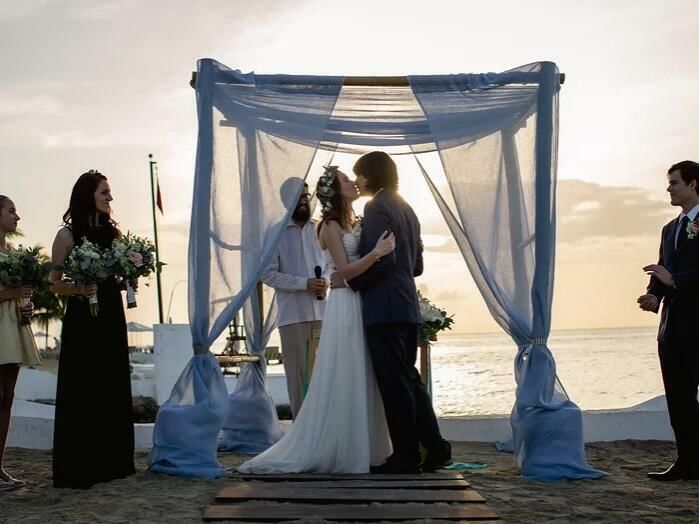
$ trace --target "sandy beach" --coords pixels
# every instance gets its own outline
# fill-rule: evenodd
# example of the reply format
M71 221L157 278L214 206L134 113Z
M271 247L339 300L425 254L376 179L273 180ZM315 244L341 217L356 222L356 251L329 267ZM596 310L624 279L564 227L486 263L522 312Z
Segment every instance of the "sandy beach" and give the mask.
M506 522L699 522L699 482L656 483L646 479L645 473L671 462L674 451L673 443L654 441L616 441L587 445L588 461L595 467L610 473L610 477L600 480L549 484L525 480L519 477L511 455L495 452L493 445L481 443L455 443L454 459L462 462L479 461L487 463L488 468L466 475L474 487ZM200 522L205 508L212 503L215 493L229 481L225 479L205 481L155 475L146 472L146 453L138 453L136 460L138 473L130 478L96 486L86 492L51 487L51 453L46 451L9 448L6 457L6 469L13 474L28 481L29 487L14 492L0 493L0 521L5 522L163 522ZM246 458L240 455L222 454L220 458L224 466L233 468Z

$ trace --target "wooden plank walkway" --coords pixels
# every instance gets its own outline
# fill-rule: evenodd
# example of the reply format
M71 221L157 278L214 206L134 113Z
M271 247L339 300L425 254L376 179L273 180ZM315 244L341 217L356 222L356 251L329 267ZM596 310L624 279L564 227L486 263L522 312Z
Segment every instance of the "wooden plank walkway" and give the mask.
M486 505L484 498L473 489L460 473L433 473L422 475L315 475L239 476L232 484L221 489L215 498L215 504L207 508L203 519L207 521L246 521L269 522L304 519L336 521L402 521L420 519L435 521L459 520L473 522L493 522L498 520L496 513Z
M279 483L280 485L310 488L327 488L331 489L342 488L383 489L389 488L396 489L465 489L471 485L465 480L461 479L448 479L446 480L385 480L380 482L363 480L340 480L334 481L330 480L318 481L313 480L304 482L287 482ZM269 489L269 482L253 480L246 483L249 485L265 485Z
M335 475L329 474L294 474L272 475L237 474L230 478L234 480L261 480L269 482L292 481L296 481L300 482L326 480L334 481L339 480L392 481L403 480L418 481L435 480L464 480L463 474L454 472L446 472L444 473L399 474L339 474Z

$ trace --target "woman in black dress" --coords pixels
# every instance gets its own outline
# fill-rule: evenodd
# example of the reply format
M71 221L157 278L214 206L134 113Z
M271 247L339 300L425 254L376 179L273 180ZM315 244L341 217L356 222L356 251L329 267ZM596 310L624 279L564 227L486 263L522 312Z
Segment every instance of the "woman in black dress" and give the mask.
M50 277L53 292L69 296L63 323L57 387L53 451L53 483L55 487L86 489L97 483L125 477L134 473L134 426L126 323L119 282L113 277L97 284L78 286L64 280L62 271L57 268L64 264L71 249L86 239L106 249L121 235L110 215L112 196L106 177L92 170L81 175L72 190L69 208L63 218L65 226L58 232L52 248L52 258L55 268ZM100 308L96 317L91 315L88 298L96 294Z

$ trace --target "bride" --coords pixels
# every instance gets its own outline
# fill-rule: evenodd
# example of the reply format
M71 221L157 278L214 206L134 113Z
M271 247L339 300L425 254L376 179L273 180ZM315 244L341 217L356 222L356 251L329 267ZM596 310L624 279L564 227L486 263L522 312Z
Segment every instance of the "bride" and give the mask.
M327 302L315 365L306 397L292 426L282 439L266 451L242 464L237 470L242 473L268 474L309 472L358 474L370 472L370 465L382 464L391 453L391 446L382 402L365 342L360 294L346 287L332 290ZM358 190L349 177L335 166L328 166L319 180L316 193L323 207L322 219L318 227L320 245L329 261L347 281L367 271L377 260L395 250L395 240L392 233L384 232L372 252L360 259L358 255L358 239L352 232L354 217L352 202L358 198Z

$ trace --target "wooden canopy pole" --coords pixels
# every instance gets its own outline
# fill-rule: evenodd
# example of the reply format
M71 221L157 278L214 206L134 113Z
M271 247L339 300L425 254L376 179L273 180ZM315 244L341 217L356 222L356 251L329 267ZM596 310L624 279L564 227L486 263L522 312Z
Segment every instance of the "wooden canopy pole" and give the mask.
M343 86L367 86L390 87L400 87L409 86L409 81L407 76L349 76L344 77ZM196 72L192 72L190 83L191 88L196 88ZM565 81L565 73L560 73L559 77L561 86Z

